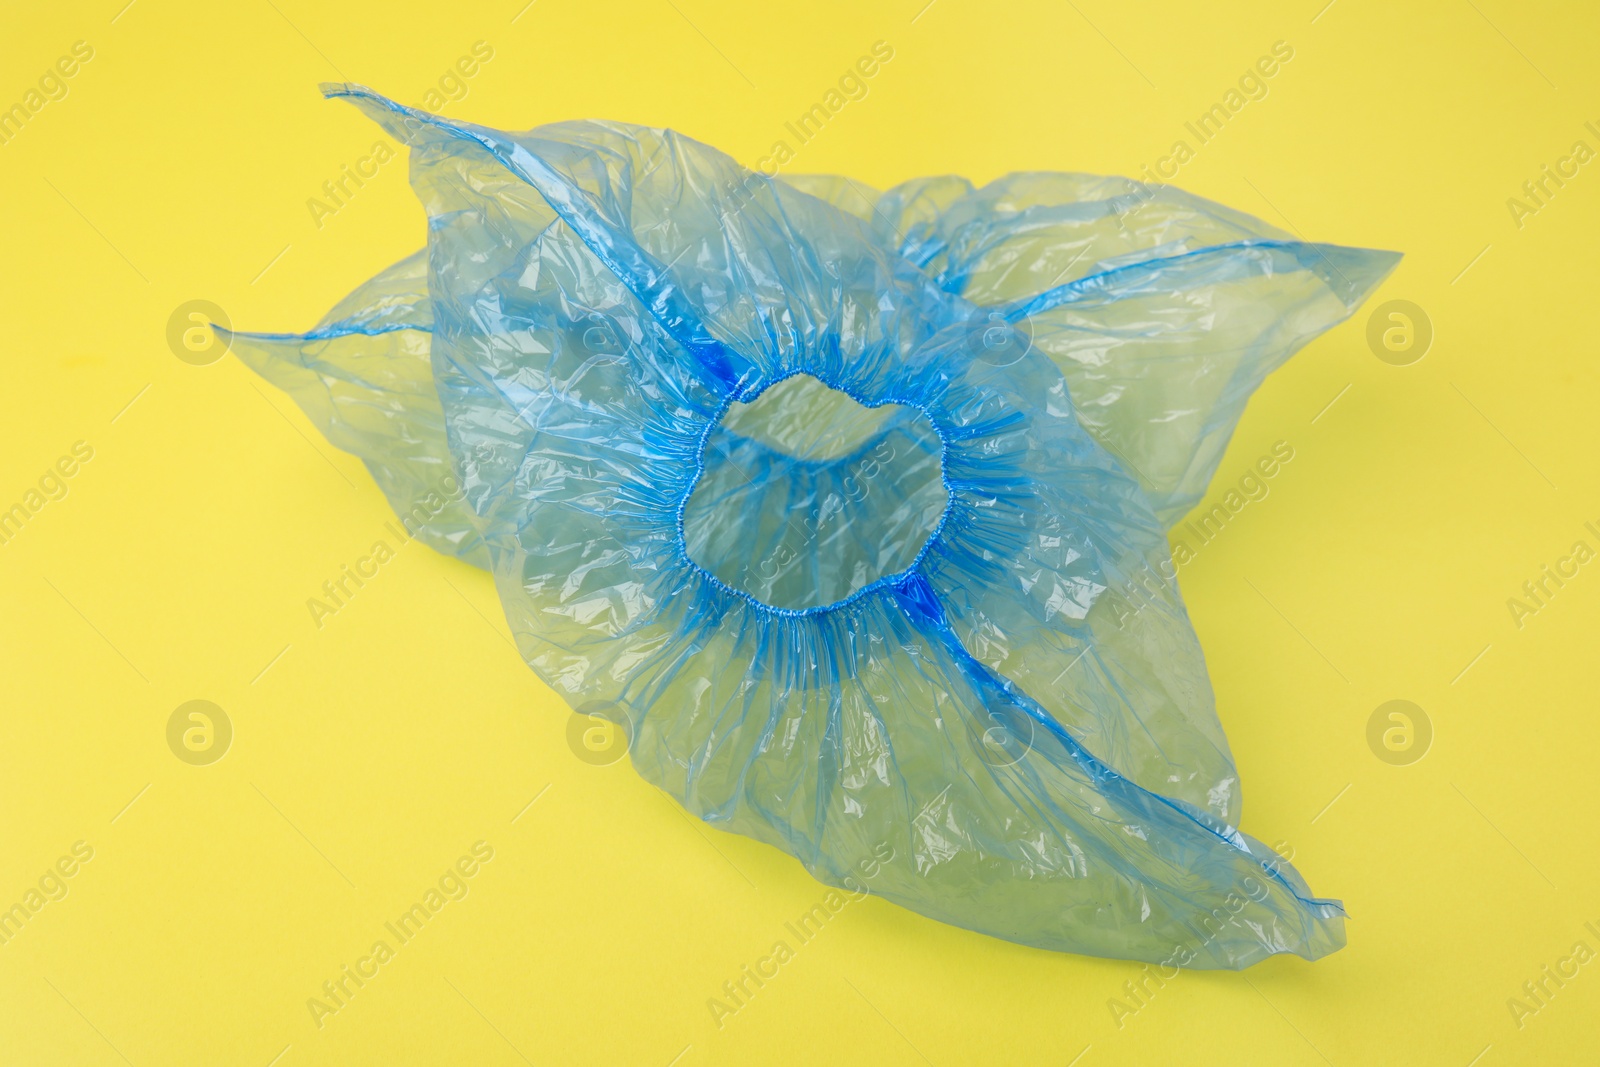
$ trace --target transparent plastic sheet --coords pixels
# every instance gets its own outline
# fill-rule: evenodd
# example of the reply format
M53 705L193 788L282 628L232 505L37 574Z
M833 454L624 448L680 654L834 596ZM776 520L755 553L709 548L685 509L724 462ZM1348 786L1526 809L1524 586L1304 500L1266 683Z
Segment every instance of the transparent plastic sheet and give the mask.
M578 711L610 717L628 731L635 768L703 821L784 848L825 884L870 892L947 923L1043 948L1201 968L1240 968L1285 951L1314 959L1343 946L1343 910L1238 827L1241 792L1198 645L1172 577L1165 530L1201 497L1250 392L1301 345L1351 314L1399 260L1397 254L1304 243L1252 218L1170 188L1078 174L1016 174L977 190L960 178L917 179L883 193L841 178L768 179L677 133L611 123L572 121L512 135L407 109L358 86L323 87L350 100L411 149L411 180L429 215L428 247L356 289L309 334L233 334L232 351L296 400L335 445L362 457L408 527L434 547L491 570L523 658Z

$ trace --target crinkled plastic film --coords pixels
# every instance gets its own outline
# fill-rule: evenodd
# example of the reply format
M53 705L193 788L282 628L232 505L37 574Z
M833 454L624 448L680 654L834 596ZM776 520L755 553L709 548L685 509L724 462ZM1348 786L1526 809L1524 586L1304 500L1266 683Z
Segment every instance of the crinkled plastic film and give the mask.
M362 458L408 527L435 548L491 570L522 656L576 711L607 716L626 729L636 770L705 822L785 849L823 883L871 892L935 919L1042 948L1203 968L1241 968L1275 952L1315 959L1343 945L1343 911L1259 842L1239 832L1240 786L1167 550L1166 529L1200 499L1249 396L1274 367L1357 308L1399 259L1392 253L1304 243L1258 220L1171 188L1079 174L1015 174L978 189L958 177L916 179L882 193L843 178L766 178L674 132L603 122L563 122L516 135L426 115L354 86L330 86L411 147L411 180L428 213L428 246L355 290L310 334L232 334L233 351L294 398L334 444Z

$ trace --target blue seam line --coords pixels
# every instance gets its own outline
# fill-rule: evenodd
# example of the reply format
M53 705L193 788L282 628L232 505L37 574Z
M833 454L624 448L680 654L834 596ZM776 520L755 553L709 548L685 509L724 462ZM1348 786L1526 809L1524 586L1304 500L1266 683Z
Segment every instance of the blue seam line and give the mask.
M679 308L673 294L678 287L655 258L632 240L625 249L615 239L615 228L575 213L570 203L558 203L558 198L540 184L515 155L519 152L535 166L546 171L546 180L570 196L583 194L542 159L513 140L474 124L460 123L391 100L363 86L346 83L322 86L325 97L366 99L399 116L435 128L456 139L476 144L490 155L495 162L534 189L557 217L566 223L600 261L633 294L669 336L704 365L713 377L728 382L733 370L727 364L732 349L709 333L701 317L690 308ZM604 229L618 247L604 247L607 242L597 240L596 230ZM636 262L630 265L616 253L632 249ZM634 283L642 283L648 292L640 293ZM413 148L410 134L400 139ZM647 280L639 277L641 271L649 274ZM692 327L684 336L685 323Z
M1015 701L1020 708L1060 741L1083 770L1096 782L1116 784L1153 798L1232 848L1254 859L1254 853L1244 846L1238 828L1229 827L1226 834L1171 799L1141 786L1118 772L1085 748L1046 709L1008 678L979 661L964 647L944 616L942 603L934 595L934 603L938 605L939 617L930 620L952 657L964 672L999 688ZM1257 859L1267 876L1281 883L1295 899L1312 906L1331 907L1344 914L1342 903L1334 898L1309 898L1301 896L1276 866ZM931 583L922 581L932 592Z
M893 397L872 401L862 398L847 386L832 381L818 370L792 370L766 383L747 397L737 388L727 396L700 436L691 477L675 511L675 551L680 560L715 588L745 601L762 612L785 618L811 617L846 608L880 590L897 587L914 578L919 567L936 543L957 505L957 496L948 477L950 441L933 413L922 404ZM705 470L704 457L707 442L734 402L752 403L770 388L800 374L806 374L842 393L863 407L874 408L895 404L915 409L923 415L933 427L940 440L941 482L947 496L947 502L935 527L910 565L896 573L880 577L838 601L803 609L785 609L767 603L722 581L691 558L687 549L684 517L688 503Z
M1097 782L1119 784L1139 793L1148 795L1234 849L1259 862L1264 873L1284 886L1294 899L1311 906L1330 907L1345 915L1342 902L1335 898L1309 898L1301 896L1276 865L1260 861L1247 847L1213 827L1167 797L1143 787L1122 775L1086 749L1036 701L1008 678L992 670L968 652L942 616L935 625L948 651L962 669L1000 688L1030 716L1042 725L1064 745L1077 763ZM1240 831L1230 827L1236 836Z
M1083 277L1045 291L1036 295L1000 306L1000 312L1008 322L1048 311L1068 302L1081 290L1100 284L1121 273L1176 264L1201 256L1217 252L1253 248L1280 249L1313 248L1320 246L1315 242L1275 241L1248 239L1231 243L1208 246L1175 256L1163 257L1127 264Z
M209 323L214 330L227 335L255 340L279 342L303 341L318 341L353 335L375 336L388 333L410 330L432 334L432 327L407 324L392 324L378 327L360 326L346 322L342 322L303 333L280 333L235 331L215 323Z

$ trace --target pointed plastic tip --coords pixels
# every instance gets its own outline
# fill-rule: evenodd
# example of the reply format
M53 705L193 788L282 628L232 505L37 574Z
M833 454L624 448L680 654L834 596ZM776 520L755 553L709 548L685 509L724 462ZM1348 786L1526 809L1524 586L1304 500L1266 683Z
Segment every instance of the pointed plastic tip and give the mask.
M1308 245L1313 254L1302 262L1317 274L1350 312L1360 306L1395 269L1403 257L1401 252L1320 244Z

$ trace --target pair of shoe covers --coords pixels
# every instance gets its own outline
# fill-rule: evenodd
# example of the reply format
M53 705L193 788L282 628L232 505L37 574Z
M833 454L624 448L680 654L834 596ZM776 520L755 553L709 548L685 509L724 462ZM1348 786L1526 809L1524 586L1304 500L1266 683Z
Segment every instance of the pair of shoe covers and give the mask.
M1250 393L1291 353L1353 312L1398 261L1397 254L1302 242L1257 219L1168 187L1084 174L1016 173L978 189L960 177L914 179L882 193L845 178L766 176L676 132L605 122L564 122L514 134L425 114L353 85L323 87L353 102L410 149L410 179L428 213L427 247L358 287L309 334L230 334L235 354L294 399L333 444L360 457L415 536L492 574L522 657L575 711L617 722L636 770L702 821L784 849L823 883L872 893L946 923L1040 948L1198 968L1242 968L1276 952L1314 959L1343 946L1343 909L1239 829L1241 790L1198 643L1179 594L1165 533L1203 494Z

